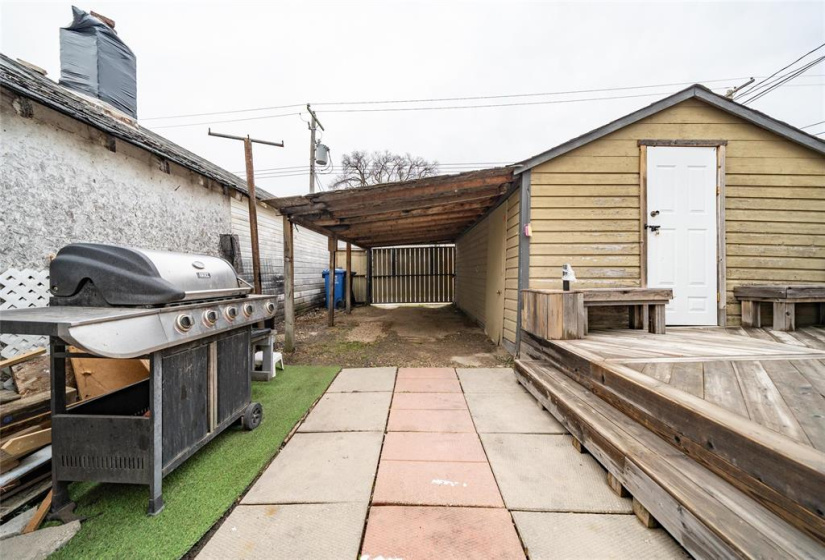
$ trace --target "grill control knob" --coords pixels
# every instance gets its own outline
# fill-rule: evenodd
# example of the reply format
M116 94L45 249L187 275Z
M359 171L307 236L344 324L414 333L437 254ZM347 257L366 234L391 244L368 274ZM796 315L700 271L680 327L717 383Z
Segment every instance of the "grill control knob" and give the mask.
M204 322L207 326L214 326L218 319L218 313L214 310L211 309L204 312L203 318Z
M224 313L226 317L229 321L233 321L237 318L238 314L238 310L235 306L230 306L225 309Z
M265 305L265 309L267 313L267 314L271 315L275 313L275 311L276 307L274 302L268 301Z
M248 303L247 303L243 305L243 310L244 314L248 317L252 315L254 311L254 308L252 304Z
M176 326L180 331L185 332L191 329L194 324L192 316L186 314L182 314L177 317L176 322Z

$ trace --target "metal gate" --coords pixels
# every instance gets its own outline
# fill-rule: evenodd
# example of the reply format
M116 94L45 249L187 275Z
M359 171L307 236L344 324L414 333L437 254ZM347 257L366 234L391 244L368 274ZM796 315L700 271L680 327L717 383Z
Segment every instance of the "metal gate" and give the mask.
M418 247L381 248L372 250L372 272L371 282L373 303L453 303L455 270L455 246L427 246Z

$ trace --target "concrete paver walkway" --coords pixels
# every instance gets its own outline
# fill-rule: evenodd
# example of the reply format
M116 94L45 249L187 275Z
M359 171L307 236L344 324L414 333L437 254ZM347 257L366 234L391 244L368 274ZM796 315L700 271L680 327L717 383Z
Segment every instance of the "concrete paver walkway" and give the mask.
M646 529L633 517L630 500L613 495L605 482L605 472L592 457L576 452L565 429L518 384L511 369L401 368L344 369L296 433L199 554L200 558L346 558L377 559L456 558L682 558L685 552L662 529Z

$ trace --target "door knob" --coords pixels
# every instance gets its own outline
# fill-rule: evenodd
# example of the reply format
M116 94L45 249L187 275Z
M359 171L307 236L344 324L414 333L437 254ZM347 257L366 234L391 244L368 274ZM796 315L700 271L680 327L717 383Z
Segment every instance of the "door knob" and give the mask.
M654 210L650 212L650 216L653 217L655 217L659 215L660 213L660 211L656 210Z

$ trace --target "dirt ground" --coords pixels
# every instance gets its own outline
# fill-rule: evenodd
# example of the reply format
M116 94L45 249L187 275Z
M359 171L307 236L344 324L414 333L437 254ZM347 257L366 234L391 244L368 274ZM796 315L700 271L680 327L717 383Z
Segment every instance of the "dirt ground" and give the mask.
M296 318L296 352L284 355L287 363L298 365L338 365L344 367L396 366L401 367L492 367L512 364L511 357L503 348L495 346L475 323L452 305L436 306L363 306L354 308L350 315L336 310L335 327L328 328L326 310L316 310ZM279 343L283 341L282 329L278 330Z

